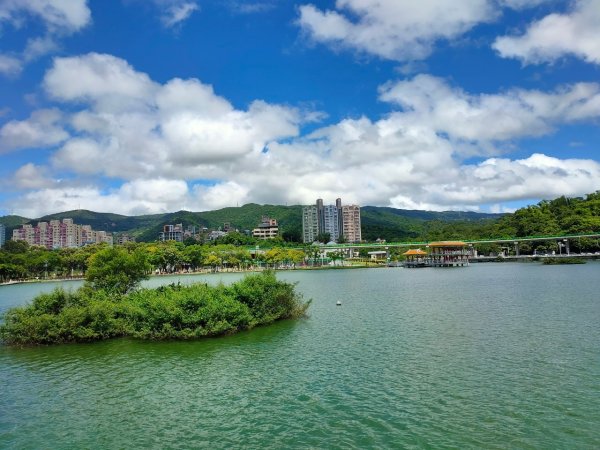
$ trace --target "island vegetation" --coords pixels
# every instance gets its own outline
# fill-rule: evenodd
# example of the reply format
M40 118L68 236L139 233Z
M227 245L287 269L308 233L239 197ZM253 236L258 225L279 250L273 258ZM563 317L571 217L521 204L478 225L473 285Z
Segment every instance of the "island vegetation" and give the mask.
M0 326L0 341L10 345L28 345L94 341L119 337L128 337L146 339L192 339L229 334L267 324L278 320L302 317L310 303L303 300L293 284L277 280L272 270L247 276L242 280L229 285L210 286L204 283L185 286L174 284L153 289L139 288L139 282L148 277L151 267L145 254L138 249L106 248L91 256L84 286L73 292L61 289L37 297L27 306L13 308L4 313Z

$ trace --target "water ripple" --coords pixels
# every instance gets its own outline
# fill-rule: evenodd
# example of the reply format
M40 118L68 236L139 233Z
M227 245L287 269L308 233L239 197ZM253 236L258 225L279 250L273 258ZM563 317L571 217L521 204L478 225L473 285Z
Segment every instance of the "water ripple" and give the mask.
M21 349L0 348L0 448L329 448L600 448L600 344L599 263L560 271L535 265L489 264L461 270L428 270L408 271L397 269L283 274L314 300L309 319L282 323L229 337L192 342L153 343L121 340L93 344Z

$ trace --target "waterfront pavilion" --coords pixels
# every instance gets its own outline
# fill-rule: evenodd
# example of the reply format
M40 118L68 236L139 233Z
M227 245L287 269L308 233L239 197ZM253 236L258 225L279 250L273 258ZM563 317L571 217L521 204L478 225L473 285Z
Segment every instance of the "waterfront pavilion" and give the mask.
M469 265L469 259L470 251L465 242L459 241L442 241L438 242L431 242L428 246L430 250L429 260L432 267L444 267L467 266Z
M420 249L411 249L406 252L402 254L407 258L403 266L408 268L425 267L427 266L427 252Z

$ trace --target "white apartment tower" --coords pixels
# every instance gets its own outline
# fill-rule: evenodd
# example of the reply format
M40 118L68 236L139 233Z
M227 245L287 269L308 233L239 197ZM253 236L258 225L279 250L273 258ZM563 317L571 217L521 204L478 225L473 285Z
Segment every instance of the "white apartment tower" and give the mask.
M310 243L315 242L319 233L319 224L318 209L316 205L303 206L302 216L303 232L303 243Z
M348 242L361 242L361 234L360 209L359 205L348 205L342 206L341 198L338 198L335 205L324 205L322 199L318 199L314 205L304 206L302 214L303 234L303 243L313 243L319 234L328 233L332 241L338 241L341 235Z

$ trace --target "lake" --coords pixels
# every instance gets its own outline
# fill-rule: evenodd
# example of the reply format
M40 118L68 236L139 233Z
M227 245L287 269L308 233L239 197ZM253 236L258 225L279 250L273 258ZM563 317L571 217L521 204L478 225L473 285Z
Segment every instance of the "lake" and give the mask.
M600 448L600 262L569 266L509 263L474 264L467 268L405 270L401 268L279 272L278 278L298 282L298 290L313 301L306 319L284 322L227 337L188 342L144 342L122 339L105 342L19 349L0 346L0 448L34 449L131 448L474 448ZM39 292L52 290L58 283L0 286L0 310L26 302ZM178 281L233 282L240 274L153 278L148 285ZM76 287L77 281L62 285Z

